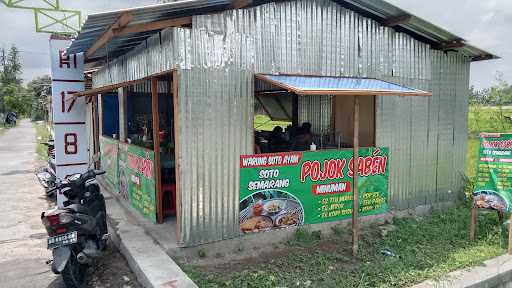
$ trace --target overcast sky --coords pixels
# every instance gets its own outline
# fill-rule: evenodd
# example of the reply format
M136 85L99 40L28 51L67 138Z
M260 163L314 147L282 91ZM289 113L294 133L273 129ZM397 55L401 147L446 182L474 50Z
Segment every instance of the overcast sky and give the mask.
M484 88L492 85L497 70L501 71L508 82L512 84L512 38L510 34L512 27L512 0L505 0L386 0L449 31L460 36L476 46L498 55L504 59L488 61L474 62L471 67L471 84L478 88ZM35 33L33 16L30 10L6 8L0 5L0 36L0 46L7 48L13 44L22 50L22 57L24 73L23 78L29 81L35 77L49 73L48 34L40 33ZM78 0L72 1L61 0L61 4L64 8L80 10L87 14L156 3L156 0Z

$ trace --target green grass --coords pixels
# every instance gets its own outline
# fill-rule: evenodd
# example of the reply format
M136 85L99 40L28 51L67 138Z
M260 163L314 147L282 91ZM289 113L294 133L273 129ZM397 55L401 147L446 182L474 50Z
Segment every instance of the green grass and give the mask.
M470 137L478 137L480 132L503 132L512 131L512 121L507 120L506 117L512 117L512 110L509 106L500 108L498 107L483 106L477 105L471 105L469 109L468 118L468 131Z
M49 139L50 135L50 133L47 127L47 123L46 123L42 121L37 121L39 122L34 122L33 124L36 130L36 142L38 143L45 142ZM46 161L48 160L47 150L47 146L41 144L37 144L36 151L40 159Z
M293 123L286 121L272 121L270 117L266 115L255 115L254 120L254 129L258 131L272 131L276 126L280 126L284 129Z
M512 132L512 121L507 120L506 117L512 117L512 110L509 106L500 108L487 106L471 105L469 109L468 118L468 137L467 158L466 173L468 177L474 177L476 174L476 161L478 156L479 138L479 134L482 132Z
M184 269L199 287L365 287L403 287L417 283L427 279L437 279L451 271L477 265L483 261L502 254L506 251L500 246L500 231L497 216L493 214L486 215L479 220L478 240L472 242L468 241L468 232L470 213L468 208L462 207L434 213L430 218L412 218L395 220L396 230L388 233L385 237L364 235L360 247L360 260L353 262L347 254L347 249L351 244L337 238L325 239L310 247L291 251L288 255L277 257L270 263L262 263L256 264L246 263L244 267L236 267L241 270L233 274L226 272L205 273L203 268L185 265ZM388 249L397 255L394 257L381 255L382 249ZM326 250L321 247L328 244L330 248Z
M234 271L187 265L182 267L200 287L314 287L406 287L428 279L438 279L452 271L477 265L486 260L501 255L506 251L501 247L500 228L496 214L481 214L478 224L478 239L473 242L468 241L468 233L470 210L466 206L433 213L431 217L398 219L394 223L397 229L382 237L375 232L377 228L365 229L360 246L360 258L355 262L350 256L350 242L345 240L351 233L346 229L335 230L330 239L320 239L325 235L315 234L304 229L299 229L295 237L289 241L285 253L279 251L277 258L270 260L249 261L232 264ZM479 144L478 136L480 132L501 132L512 131L512 125L502 116L512 116L512 109L500 109L493 107L472 107L469 112L468 129L469 127L466 174L474 178ZM271 130L277 125L289 125L273 122L267 116L256 115L254 127L258 130ZM380 253L384 249L388 249L397 255L396 257L385 256Z
M466 175L469 177L475 177L476 175L477 157L478 159L479 147L480 143L478 138L469 137L468 142L466 157L467 161L466 166Z

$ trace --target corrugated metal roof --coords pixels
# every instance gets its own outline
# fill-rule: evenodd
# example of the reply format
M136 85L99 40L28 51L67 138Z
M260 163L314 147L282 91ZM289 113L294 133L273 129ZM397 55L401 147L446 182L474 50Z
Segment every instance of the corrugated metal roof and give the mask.
M432 93L409 88L389 82L371 78L341 77L313 76L283 75L269 75L259 74L255 76L261 80L269 82L274 85L294 92L300 95L310 95L314 94L325 95L388 95L411 96L431 96Z
M419 36L425 42L432 44L438 44L447 43L453 41L465 43L464 47L453 49L461 51L463 54L476 58L473 60L479 60L498 59L499 57L489 52L469 44L465 39L446 30L445 29L423 19L385 1L381 0L333 0L337 3L348 6L354 10L367 14L366 16L379 20L388 19L404 16L411 16L405 23L397 25L396 29L411 33L415 36Z
M234 0L187 0L162 4L120 10L89 15L79 34L68 49L66 53L75 53L86 52L107 30L124 13L130 12L134 17L129 25L151 23L156 21L209 13L229 9ZM460 51L464 54L471 57L475 60L495 59L499 57L477 47L467 44L466 40L408 12L382 0L332 0L335 2L350 9L354 10L380 22L397 17L409 16L408 20L393 27L409 34L428 44L441 45L455 41L460 43L464 43L464 47L456 47L451 49ZM107 56L114 58L127 52L141 43L154 34L160 32L157 30L126 35L113 38L108 44L97 51L91 58L101 58ZM273 1L265 0L252 0L252 7Z
M119 10L89 15L85 23L67 51L70 54L85 52L111 27L122 14L127 13L131 13L134 19L130 21L130 25L150 23L162 20L170 19L224 10L231 4L231 0L188 0L141 7ZM99 58L107 56L107 51L111 58L124 54L144 41L159 30L130 34L113 38L108 44L97 51L91 58Z

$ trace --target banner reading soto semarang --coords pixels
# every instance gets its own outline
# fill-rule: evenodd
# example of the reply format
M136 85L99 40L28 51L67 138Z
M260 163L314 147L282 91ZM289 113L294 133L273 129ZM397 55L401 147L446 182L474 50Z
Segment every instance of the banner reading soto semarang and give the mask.
M492 209L505 212L512 212L512 133L481 133L480 138L480 142L479 155L477 163L477 178L475 188L473 195L474 202L474 206L479 208Z
M353 187L352 182L353 174L352 163L353 151L349 149L345 150L292 152L267 154L245 155L240 155L240 230L247 233L280 228L333 221L350 218L352 214ZM358 184L360 201L359 213L363 216L383 213L388 210L388 181L389 175L388 162L388 149L371 147L359 149L359 173Z

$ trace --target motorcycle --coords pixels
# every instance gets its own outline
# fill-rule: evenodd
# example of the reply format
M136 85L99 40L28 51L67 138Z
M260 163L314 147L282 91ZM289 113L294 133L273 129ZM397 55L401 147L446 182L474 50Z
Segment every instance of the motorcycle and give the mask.
M85 282L87 267L92 264L93 260L101 256L107 245L108 235L105 201L95 177L104 174L103 170L89 170L85 173L71 175L64 180L58 181L54 190L59 190L67 199L63 208L56 207L41 214L41 219L48 233L47 248L52 250L53 258L51 262L51 269L53 273L62 275L66 287L71 288L83 287Z
M4 121L4 126L10 125L10 126L14 127L16 126L17 118L17 114L14 112L8 112Z
M36 172L36 176L41 185L45 188L46 195L50 198L55 198L56 196L55 190L54 190L56 183L55 162L55 153L54 140L47 140L49 141L40 144L47 146L48 163L46 167L41 168Z

